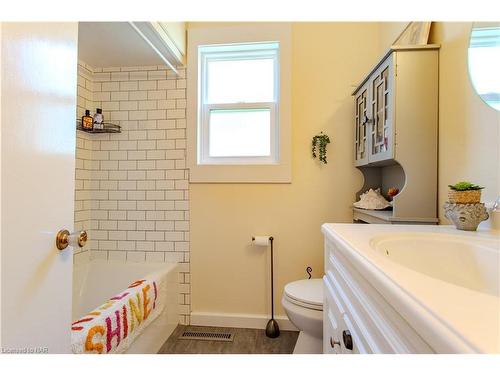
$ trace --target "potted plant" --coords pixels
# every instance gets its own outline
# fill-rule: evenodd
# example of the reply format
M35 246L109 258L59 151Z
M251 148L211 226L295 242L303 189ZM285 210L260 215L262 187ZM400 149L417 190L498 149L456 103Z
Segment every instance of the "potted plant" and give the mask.
M466 181L462 181L452 185L448 185L450 189L448 193L448 198L450 203L463 204L469 204L480 203L481 193L481 189L485 188Z
M312 155L314 159L318 156L317 151L319 151L319 160L325 164L327 164L326 148L327 146L330 142L328 135L327 135L322 132L319 132L321 133L313 137L312 142Z

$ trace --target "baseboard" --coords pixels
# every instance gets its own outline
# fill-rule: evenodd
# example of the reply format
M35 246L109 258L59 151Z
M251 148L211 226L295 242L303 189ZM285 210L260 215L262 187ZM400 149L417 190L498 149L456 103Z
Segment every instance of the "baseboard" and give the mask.
M231 314L223 313L201 312L191 312L190 321L191 325L223 327L244 328L265 329L266 325L270 318L269 316L257 314ZM292 324L286 316L275 316L275 319L278 323L280 330L287 331L298 331L296 327Z

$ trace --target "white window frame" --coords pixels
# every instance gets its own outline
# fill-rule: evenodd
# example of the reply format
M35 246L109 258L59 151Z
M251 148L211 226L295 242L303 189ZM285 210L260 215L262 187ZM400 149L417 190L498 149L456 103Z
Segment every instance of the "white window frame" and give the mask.
M291 23L262 23L239 26L212 26L188 28L187 99L187 165L190 170L190 183L291 183ZM238 108L253 108L267 104L272 110L272 140L271 155L267 157L209 157L208 152L208 125L206 117L210 109L235 108L233 104L218 104L212 107L205 105L202 95L206 95L206 90L200 78L203 67L202 50L198 47L218 45L225 48L232 45L250 45L261 46L274 42L279 44L276 62L278 64L275 76L276 81L275 99L274 103L240 103Z
M279 162L279 42L263 42L261 43L254 43L208 46L200 46L198 59L200 66L199 81L200 79L198 117L198 164L218 165L223 164L275 164ZM241 156L215 157L209 155L210 131L209 117L212 110L237 110L240 109L270 109L270 156ZM212 61L222 61L268 58L273 60L274 70L274 80L273 84L274 92L273 100L269 102L222 103L208 103L208 82L209 77L207 69L208 63Z

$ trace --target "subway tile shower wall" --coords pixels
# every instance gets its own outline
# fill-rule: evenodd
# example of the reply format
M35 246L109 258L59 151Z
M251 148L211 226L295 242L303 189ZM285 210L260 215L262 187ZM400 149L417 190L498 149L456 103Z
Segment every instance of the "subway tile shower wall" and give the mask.
M79 61L77 118L81 118L87 108L93 114L96 108L102 108L105 121L120 125L123 129L121 134L89 134L77 130L75 214L75 229L88 229L90 242L82 251L90 250L90 257L111 260L165 262L177 262L181 263L179 301L181 314L180 324L189 324L190 302L189 247L189 178L186 166L186 89L185 68L179 67L179 76L164 66L105 68L92 67Z

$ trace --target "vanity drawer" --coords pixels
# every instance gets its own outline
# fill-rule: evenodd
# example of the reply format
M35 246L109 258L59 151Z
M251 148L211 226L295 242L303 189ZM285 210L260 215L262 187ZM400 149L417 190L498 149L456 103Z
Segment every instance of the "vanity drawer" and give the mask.
M347 354L359 354L368 353L366 344L358 326L350 319L346 310L344 309L343 304L339 299L337 293L329 277L325 276L324 279L325 292L324 313L324 353Z
M341 253L331 245L325 253L329 257L325 259L325 283L326 287L325 293L326 299L330 298L335 305L340 305L346 317L344 321L347 328L352 331L353 337L359 344L359 352L374 353L430 353L431 349L421 338L391 306L383 297L350 263ZM358 339L353 336L358 335Z
M338 319L333 311L332 306L330 306L329 302L325 302L323 308L323 354L341 354L340 346L340 342L339 327Z

